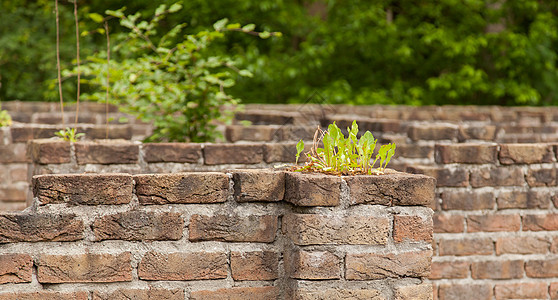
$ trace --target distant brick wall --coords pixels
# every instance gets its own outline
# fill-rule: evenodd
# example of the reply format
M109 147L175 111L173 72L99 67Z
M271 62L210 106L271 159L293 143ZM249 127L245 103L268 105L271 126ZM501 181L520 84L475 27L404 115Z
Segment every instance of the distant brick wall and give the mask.
M227 173L212 172L139 175L107 174L43 175L33 178L34 205L24 212L0 213L0 299L341 299L432 299L432 286L426 279L430 272L432 252L432 210L428 207L434 198L435 179L426 176L397 173L381 176L342 177L259 170L238 170Z

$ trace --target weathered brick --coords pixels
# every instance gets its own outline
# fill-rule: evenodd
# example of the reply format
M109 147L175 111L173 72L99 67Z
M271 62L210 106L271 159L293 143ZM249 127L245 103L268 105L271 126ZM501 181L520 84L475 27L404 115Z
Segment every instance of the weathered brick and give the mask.
M91 227L94 234L97 240L125 240L130 241L153 240L177 240L182 237L184 221L179 213L159 212L128 211L120 213L104 216L95 220Z
M319 174L288 172L285 175L285 200L298 206L335 206L339 205L340 189L342 179L338 176Z
M438 300L469 300L473 299L478 300L491 300L493 296L493 290L491 284L458 284L453 283L449 284L440 284L438 294Z
M409 285L397 286L394 290L394 295L396 300L406 300L410 299L421 300L433 300L433 287L431 283L421 283L423 284Z
M496 240L496 255L509 254L543 254L548 252L551 243L548 238L544 237L526 236L520 237L501 237Z
M323 288L319 290L297 289L294 294L294 299L299 300L315 300L338 299L365 300L387 300L387 298L378 290L370 288L364 289L353 289L341 288L337 289L329 288Z
M482 231L487 232L510 231L519 231L521 226L521 217L517 214L507 214L503 215L471 215L467 217L467 232L478 232Z
M489 168L484 168L471 171L470 183L472 187L499 186L523 186L524 182L524 177L523 173L521 169L517 167L493 167Z
M554 161L555 156L551 145L539 144L501 144L500 147L499 157L500 163L505 164L525 164L544 163L548 163Z
M282 228L283 232L297 245L332 244L353 244L376 245L386 245L389 234L390 224L388 217L350 216L346 217L308 214L290 214L283 217Z
M37 292L20 292L4 293L0 293L0 300L88 300L88 292L84 291L72 292L65 292L43 291Z
M0 284L11 283L22 283L31 282L32 278L32 271L33 261L30 255L26 254L5 254L0 256Z
M24 143L33 139L34 138L33 131L33 127L28 125L27 125L23 127L15 126L11 126L10 129L13 143ZM54 136L54 129L53 132L52 136Z
M558 299L558 282L554 282L550 283L549 291L550 297L551 300L555 300Z
M69 163L71 160L71 143L66 141L59 140L43 139L34 140L28 144L28 148L27 150L30 156L32 162L42 164L56 164Z
M234 196L237 202L259 201L272 202L283 200L285 192L285 173L271 170L236 170L232 172L234 184Z
M229 179L227 175L223 173L209 172L201 173L183 173L135 175L133 178L136 183L136 194L140 203L144 205L155 204L182 203L214 203L225 202L229 192Z
M415 216L395 215L394 218L393 237L396 243L407 241L413 241L418 242L422 241L432 243L433 227L432 219L428 218L423 218L419 216Z
M75 143L75 149L77 161L78 164L137 164L139 157L139 145L134 143L117 140L114 141L110 140L105 140L102 142L79 142Z
M133 189L132 176L128 174L65 174L63 175L39 175L33 177L33 192L35 197L37 197L41 205L49 204L66 203L74 205L108 205L125 204L131 202Z
M232 242L260 242L269 243L274 241L278 225L278 221L277 216L267 215L260 216L252 215L245 217L237 215L217 215L213 216L193 215L191 218L189 228L189 237L190 241L208 241L210 240Z
M233 251L230 256L231 272L234 280L273 280L278 278L278 271L279 257L278 253L270 251L235 252Z
M421 124L419 125L413 125L409 126L407 134L413 141L426 140L453 140L457 138L458 129L458 125L448 124Z
M527 173L526 178L527 182L530 187L551 186L556 186L557 181L556 180L556 169L554 168L548 169L544 168L542 169L529 169Z
M52 214L46 213L40 214L18 213L0 213L0 243L25 242L54 241L52 242L63 241L77 241L83 238L84 225L82 221L78 219L72 214Z
M439 243L439 256L453 255L458 256L481 255L492 255L494 250L494 246L492 240L488 238L463 238L461 239L441 239Z
M144 160L149 163L169 162L184 163L197 163L202 157L202 149L201 144L197 143L143 143L144 156Z
M493 141L495 138L496 130L496 126L488 125L476 126L472 126L460 126L458 134L458 140L461 142L465 142L473 140L478 140Z
M138 125L121 124L119 125L109 125L107 129L106 125L102 125L90 126L84 128L80 131L85 133L85 137L89 140L108 139L116 139L131 140L133 136L133 129ZM107 130L109 132L107 137Z
M442 209L447 210L478 210L493 209L495 202L495 198L492 192L466 191L446 191L441 193L442 205Z
M284 142L280 143L267 143L263 145L264 160L266 163L283 162L287 162L294 163L296 159L296 142ZM305 161L304 153L307 151L303 151L300 156L299 163ZM305 148L309 146L306 144Z
M548 287L547 283L541 282L527 282L523 283L508 283L496 284L494 290L496 299L547 299L548 295Z
M554 213L550 213L548 214L532 214L523 216L523 231L551 231L558 230L558 214Z
M28 165L20 165L12 164L9 174L12 182L27 182L28 169ZM1 176L0 179L1 181Z
M247 141L263 141L267 142L276 139L280 139L279 126L259 125L244 126L242 125L228 125L225 129L225 136L228 142Z
M277 287L271 286L267 286L265 287L238 287L221 289L213 291L196 291L192 292L190 296L190 300L221 300L225 299L230 300L243 300L247 299L254 300L267 300L278 299L279 295Z
M132 281L131 252L124 252L119 254L92 254L70 255L41 255L37 262L37 278L40 283L67 283L90 282L109 282Z
M407 168L407 172L418 174L422 174L436 178L438 187L461 187L468 186L469 182L469 172L464 169L451 169L428 166L411 166Z
M263 162L263 148L262 144L205 144L203 149L204 161L205 165L234 164L257 164Z
M524 273L523 268L523 264L524 264L522 260L506 260L504 261L488 261L472 262L471 266L472 276L473 279L515 279L522 278Z
M402 144L404 145L397 144L397 157L413 158L417 158L428 159L433 160L434 156L434 146L430 145Z
M25 201L27 197L28 187L25 185L3 185L5 186L0 186L0 201L13 202L23 202Z
M464 231L464 217L461 215L455 215L444 213L435 212L433 216L433 229L435 233L460 233Z
M184 298L184 291L181 289L164 289L150 288L148 289L119 289L113 292L106 292L94 291L92 296L92 300L131 300L129 299L140 300L183 300Z
M140 279L145 280L194 280L217 279L222 279L227 277L227 257L225 253L209 252L185 253L160 253L151 251L145 254L138 266L138 275Z
M549 259L532 260L525 262L525 272L528 277L537 278L545 278L558 277L558 258L547 258Z
M497 198L498 209L523 209L544 208L548 208L550 204L550 200L551 196L549 193L538 191L521 192L515 191L501 191Z
M327 251L311 251L297 250L287 254L286 259L285 268L290 278L310 280L341 279L341 259L335 255Z
M437 262L432 262L431 271L429 279L433 280L440 279L445 279L466 278L468 277L470 264L466 261L451 261Z
M432 255L432 251L427 250L425 251L408 252L396 254L358 253L356 254L348 253L345 260L346 268L345 266L346 273L345 278L348 280L371 280L395 277L428 277L430 270Z
M454 163L475 164L480 164L495 163L497 159L497 145L477 144L453 144L449 145L435 145L435 158L437 163L446 164Z
M17 144L0 145L0 163L23 163L30 162L26 154L26 144L20 143L15 143Z
M351 201L352 204L371 204L394 205L419 205L426 206L431 204L434 200L434 194L436 183L436 179L425 175L401 173L400 172L378 176L356 176L344 177L350 189Z

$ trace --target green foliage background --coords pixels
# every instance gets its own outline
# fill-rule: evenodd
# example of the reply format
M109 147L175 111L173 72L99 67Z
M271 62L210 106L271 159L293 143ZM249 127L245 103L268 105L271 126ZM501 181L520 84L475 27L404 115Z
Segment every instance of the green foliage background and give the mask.
M557 61L558 39L558 1L520 0L346 0L342 1L326 0L184 0L182 10L167 20L168 29L179 23L188 22L187 33L193 33L212 26L214 22L225 17L242 24L255 23L257 31L280 31L284 37L262 40L239 35L230 35L212 49L215 53L228 55L254 74L253 78L239 78L229 94L248 102L284 103L304 101L317 91L331 103L371 104L375 103L412 104L488 104L511 105L558 105L558 76ZM50 87L56 77L54 5L54 1L3 0L0 5L0 100L56 100L56 89ZM162 2L172 5L175 1L150 1L90 0L79 2L83 30L96 27L85 16L92 12L103 14L105 10L128 6L127 12L141 11L147 16ZM75 57L71 2L61 1L62 59L68 69ZM102 48L105 42L101 35L84 37L81 47L83 57ZM74 85L71 78L65 81L66 97L72 100Z

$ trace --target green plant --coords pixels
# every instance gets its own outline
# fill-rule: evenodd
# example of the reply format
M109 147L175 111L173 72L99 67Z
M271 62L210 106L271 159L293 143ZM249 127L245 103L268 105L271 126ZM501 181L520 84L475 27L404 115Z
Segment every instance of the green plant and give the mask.
M375 150L377 140L373 136L371 132L367 131L358 139L358 126L355 120L352 125L348 130L348 137L345 137L340 128L334 123L329 125L327 132L318 128L314 136L313 145L310 152L306 153L307 161L305 165L301 167L294 167L295 171L314 171L332 174L341 174L345 175L354 174L382 174L395 153L396 145L393 143L381 146L373 162L370 162ZM298 163L299 157L304 148L304 143L301 139L297 144L296 162ZM319 142L323 143L323 148L318 148ZM375 169L374 167L379 160L379 166Z
M77 133L77 132L76 128L71 128L67 127L66 129L63 129L55 133L55 135L61 138L65 141L72 142L77 142L83 135L84 137L84 133Z
M8 112L8 111L0 109L0 127L10 126L12 124L12 120L10 115Z

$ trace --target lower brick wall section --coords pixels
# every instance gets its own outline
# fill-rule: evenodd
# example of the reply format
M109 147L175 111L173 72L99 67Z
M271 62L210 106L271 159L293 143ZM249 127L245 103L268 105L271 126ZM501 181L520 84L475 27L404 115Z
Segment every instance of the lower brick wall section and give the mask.
M127 174L79 174L35 176L33 180L34 205L24 212L0 213L0 299L193 299L267 300L272 299L314 300L323 299L433 299L433 286L428 281L432 258L432 210L426 205L434 199L435 180L429 176L398 173L354 179L324 175L291 173L271 170L235 170L228 173L217 172L131 175ZM372 181L383 187L384 193L367 194L363 185ZM328 187L329 195L312 196L318 186L325 186L332 182L338 183ZM409 189L401 192L392 182L397 182ZM158 201L142 201L147 198Z

